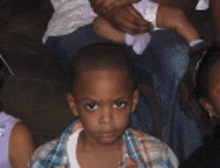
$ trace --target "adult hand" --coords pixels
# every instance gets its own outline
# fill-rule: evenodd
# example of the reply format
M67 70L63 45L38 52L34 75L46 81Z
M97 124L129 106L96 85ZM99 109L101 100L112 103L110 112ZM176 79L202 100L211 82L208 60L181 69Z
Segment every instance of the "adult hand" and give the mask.
M117 29L126 33L136 34L143 33L147 32L151 30L153 26L150 22L146 21L136 10L132 5L131 3L135 3L139 0L90 0L92 6L95 12L106 20L114 27Z
M90 0L91 5L94 11L95 12L99 14L100 16L101 14L104 10L106 10L108 11L116 7L124 6L125 5L139 2L139 0Z

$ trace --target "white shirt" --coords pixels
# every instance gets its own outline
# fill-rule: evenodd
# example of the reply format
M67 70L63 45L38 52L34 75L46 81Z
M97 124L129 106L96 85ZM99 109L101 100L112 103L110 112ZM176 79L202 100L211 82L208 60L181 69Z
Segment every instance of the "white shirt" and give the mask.
M196 10L207 10L209 7L209 0L199 0L199 1L196 7Z
M67 153L69 158L70 168L80 168L79 164L78 164L76 152L78 141L79 136L80 132L84 129L80 129L70 135L69 140L67 143Z
M65 35L70 33L74 31L78 28L86 25L92 23L93 20L90 20L82 16L82 13L85 7L89 7L90 5L89 1L87 0L51 0L51 2L54 8L54 12L47 26L47 29L43 37L43 43L45 43L48 36L56 36Z

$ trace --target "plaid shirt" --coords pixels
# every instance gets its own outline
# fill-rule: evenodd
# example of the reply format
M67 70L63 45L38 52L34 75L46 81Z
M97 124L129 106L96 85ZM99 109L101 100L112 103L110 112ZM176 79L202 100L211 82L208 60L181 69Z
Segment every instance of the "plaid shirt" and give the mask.
M119 168L178 168L178 161L176 157L170 148L165 144L159 140L152 136L147 133L136 131L133 129L127 129L124 134L124 143L125 153L124 155L125 161L120 163ZM39 147L32 156L32 157L27 167L38 168L69 168L69 159L67 153L67 144L70 134L83 127L81 121L77 120L67 127L60 137Z

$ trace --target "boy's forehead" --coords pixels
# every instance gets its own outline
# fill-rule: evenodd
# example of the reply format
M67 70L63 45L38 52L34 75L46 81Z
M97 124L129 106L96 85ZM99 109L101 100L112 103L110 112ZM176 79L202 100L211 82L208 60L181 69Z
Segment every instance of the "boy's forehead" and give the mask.
M118 63L112 64L113 63L94 64L86 62L82 64L77 68L79 72L90 71L106 71L110 70L109 71L113 70L114 71L121 70L128 71L128 66L122 63Z
M93 82L93 85L95 82L95 84L101 81L112 83L109 81L114 81L117 83L123 83L124 85L129 87L130 83L132 86L132 79L129 77L128 72L122 69L100 69L98 70L91 70L81 71L78 75L78 76L75 81L75 86L81 86L85 84L88 84L88 82Z
M98 69L86 69L82 70L78 73L78 77L81 77L88 74L88 75L93 76L95 74L100 73L98 74L105 73L116 73L121 75L119 76L128 76L129 74L129 72L128 71L124 69L121 69L117 68L119 69L113 68L104 68L100 69L100 68Z
M120 69L101 69L97 70L92 70L86 71L82 71L79 73L78 80L81 79L85 78L89 80L90 79L94 78L95 77L97 79L101 79L105 78L106 79L111 78L111 80L114 76L114 78L129 79L129 76L127 71Z
M127 70L120 68L115 68L107 67L105 68L97 68L87 69L80 71L83 73L89 73L92 72L90 73L104 72L127 72Z

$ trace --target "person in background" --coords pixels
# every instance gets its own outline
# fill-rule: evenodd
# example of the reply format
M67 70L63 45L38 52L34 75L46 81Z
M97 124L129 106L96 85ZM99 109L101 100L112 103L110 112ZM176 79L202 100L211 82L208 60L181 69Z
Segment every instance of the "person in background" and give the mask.
M218 168L220 165L220 119L220 97L219 93L220 89L220 43L216 42L210 46L206 46L200 49L204 51L197 55L197 57L193 58L192 62L189 64L188 69L180 87L182 105L188 115L194 116L200 121L204 131L205 136L204 137L203 145L194 151L190 156L190 157L181 163L180 168L193 168L197 167L202 168Z
M73 61L73 77L72 90L67 96L67 100L74 116L79 116L79 119L75 121L69 126L65 130L60 137L38 148L32 157L28 166L32 168L51 168L56 167L85 168L89 167L91 168L142 167L157 167L178 168L178 159L169 147L161 141L146 133L128 127L130 115L134 112L138 102L138 95L137 82L132 61L128 54L117 45L111 44L105 44L99 43L97 44L91 44L80 49L76 54Z
M124 5L135 3L139 2L139 0L123 0L119 1L115 0L90 0L92 6L95 12L96 13L103 17L107 20L118 29L132 34L143 33L146 31L146 27L144 27L144 19L140 17L140 15L131 8L127 8L126 10L122 11L120 8ZM220 0L152 0L152 2L158 3L161 5L169 6L182 9L187 16L191 16L195 11L201 11L210 10L212 15L215 22L216 38L216 40L220 41L220 13L219 9L220 5Z
M32 136L27 126L22 122L18 119L6 113L3 108L3 104L1 102L0 119L0 167L3 168L26 168L27 163L31 155L34 151L36 147ZM1 58L0 65L1 69L0 84L0 88L2 88L6 71L6 67Z
M182 10L173 7L160 5L149 0L143 0L139 2L134 4L133 3L134 8L140 13L143 18L150 22L152 29L151 31L166 28L175 30L176 33L184 38L188 42L190 46L192 46L202 41L199 36L197 31L190 22L187 17ZM92 20L94 20L93 25L93 31L106 39L108 39L116 43L125 44L131 46L136 54L142 54L145 49L150 41L150 33L144 33L136 35L129 34L119 30L115 28L106 20L101 16L97 16L93 11L91 7L89 8L85 8L84 15ZM150 12L153 15L149 15ZM158 13L155 16L154 13Z

